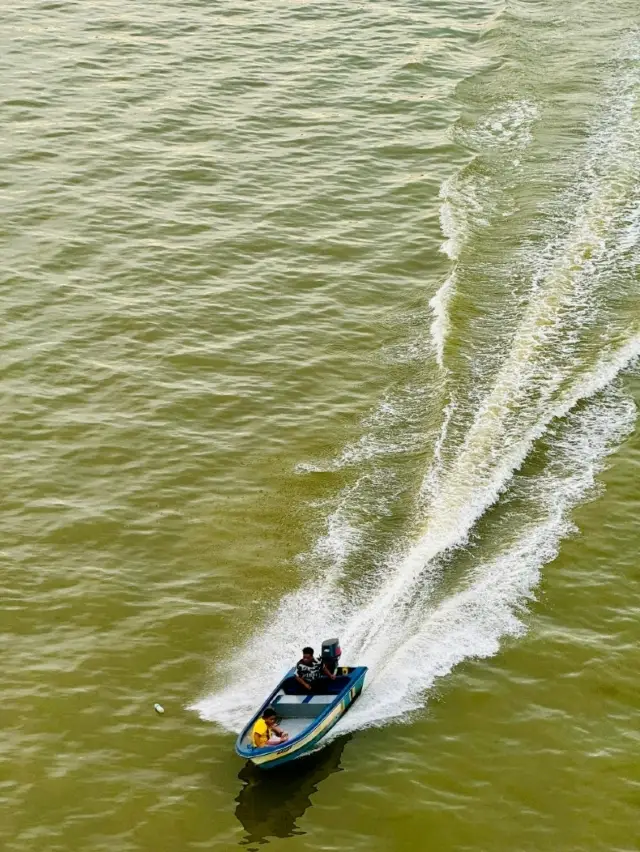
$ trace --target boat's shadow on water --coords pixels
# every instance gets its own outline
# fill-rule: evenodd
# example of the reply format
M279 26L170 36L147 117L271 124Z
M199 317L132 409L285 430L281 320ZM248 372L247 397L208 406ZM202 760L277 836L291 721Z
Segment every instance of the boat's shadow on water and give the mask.
M330 775L341 770L342 753L352 734L338 738L314 754L272 770L261 770L249 763L244 766L238 776L243 785L237 798L236 816L247 833L240 845L265 844L272 838L283 838L306 833L297 828L297 822L311 805L311 797L320 783Z

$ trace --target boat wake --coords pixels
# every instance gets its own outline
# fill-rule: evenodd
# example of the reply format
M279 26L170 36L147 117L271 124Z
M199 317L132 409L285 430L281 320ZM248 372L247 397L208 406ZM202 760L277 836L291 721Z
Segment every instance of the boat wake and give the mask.
M482 229L498 230L515 209L513 199L467 166L442 189L442 220L453 270L431 303L434 314L431 330L438 370L436 385L406 387L382 404L367 435L328 466L362 466L362 473L342 493L326 521L326 533L302 559L305 575L316 579L283 598L269 620L234 655L233 670L218 672L227 685L192 705L201 716L237 731L306 644L339 634L347 663L370 667L364 694L336 728L337 732L398 720L420 709L433 682L465 659L495 655L505 638L523 632L525 604L533 598L542 567L555 557L562 539L571 532L570 510L595 492L597 473L635 423L635 405L625 392L623 375L640 355L640 328L634 311L622 310L634 301L640 227L640 133L634 112L640 78L637 54L628 54L579 160L572 164L573 177L538 217L535 240L519 244L510 259L519 281L527 281L526 294L501 309L500 328L489 343L468 342L464 357L449 361L447 343L457 330L456 293L479 288L463 255ZM429 404L442 414L429 439L432 459L413 496L411 515L398 541L373 553L365 547L373 517L382 518L399 497L390 457L414 449L417 441L398 440L402 419L411 424L408 436L415 438L422 410ZM475 126L476 158L497 147L518 172L539 111L528 101L503 105ZM234 673L250 670L256 674L250 684ZM366 522L358 508L369 498ZM257 672L254 660L265 661Z

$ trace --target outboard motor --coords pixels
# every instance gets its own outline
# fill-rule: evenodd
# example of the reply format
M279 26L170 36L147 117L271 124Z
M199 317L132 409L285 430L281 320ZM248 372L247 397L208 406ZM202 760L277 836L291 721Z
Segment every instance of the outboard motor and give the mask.
M321 660L331 674L335 674L341 654L341 650L338 638L323 641L322 645Z

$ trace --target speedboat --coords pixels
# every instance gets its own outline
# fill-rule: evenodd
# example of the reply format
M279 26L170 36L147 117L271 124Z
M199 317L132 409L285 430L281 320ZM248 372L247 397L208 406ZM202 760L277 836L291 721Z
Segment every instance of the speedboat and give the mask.
M323 641L321 661L335 675L334 679L323 677L311 693L300 695L300 686L295 677L296 667L291 669L246 725L236 741L236 754L265 769L274 768L304 756L317 749L318 745L359 696L363 688L367 667L340 667L338 663L341 654L338 639ZM275 710L279 722L290 736L284 743L259 747L252 745L251 733L254 725L268 706Z

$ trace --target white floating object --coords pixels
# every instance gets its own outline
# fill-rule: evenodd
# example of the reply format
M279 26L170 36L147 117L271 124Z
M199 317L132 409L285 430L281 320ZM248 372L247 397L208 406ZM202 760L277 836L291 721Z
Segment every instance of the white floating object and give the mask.
M154 703L154 708L157 713L161 715L165 712L163 707L158 703Z

